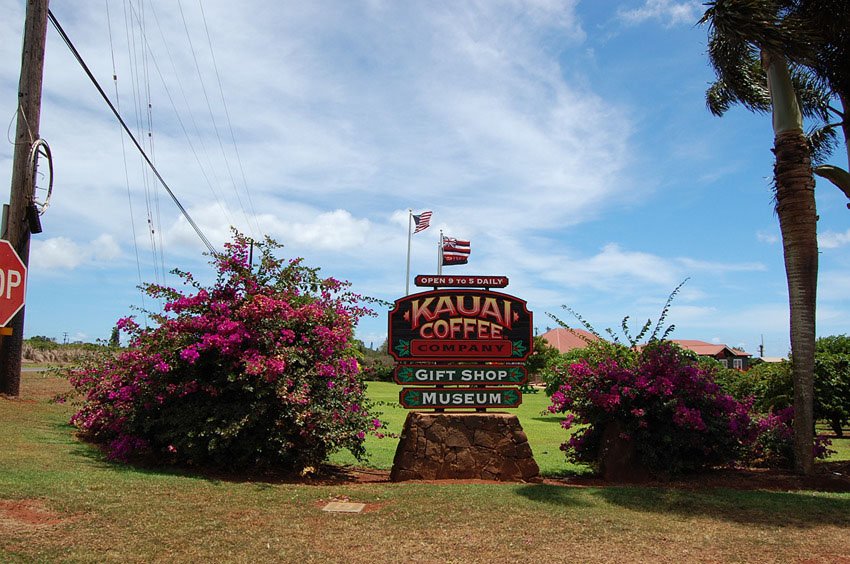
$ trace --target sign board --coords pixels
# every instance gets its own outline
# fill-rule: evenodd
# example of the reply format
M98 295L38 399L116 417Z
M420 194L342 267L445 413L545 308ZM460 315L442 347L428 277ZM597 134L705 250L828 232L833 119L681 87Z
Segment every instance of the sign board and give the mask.
M402 388L399 398L402 406L408 408L426 409L431 408L439 409L446 408L516 408L522 403L522 393L516 388Z
M527 372L524 366L492 365L398 365L394 371L394 378L397 383L404 385L464 384L487 385L520 385L527 382Z
M470 287L493 288L505 288L508 284L508 278L503 276L463 275L458 276L436 275L417 275L414 280L415 285L419 287Z
M26 267L11 244L5 240L0 240L0 326L6 326L24 305L25 301L27 271Z
M525 301L507 294L487 290L469 289L444 289L410 295L397 300L389 315L388 352L398 361L406 362L427 361L470 361L515 362L524 361L531 354L533 343L532 315Z

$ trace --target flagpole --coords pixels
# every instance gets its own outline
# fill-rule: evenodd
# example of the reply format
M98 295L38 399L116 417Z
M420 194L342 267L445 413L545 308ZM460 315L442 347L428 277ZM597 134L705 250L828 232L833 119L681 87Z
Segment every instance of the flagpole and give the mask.
M440 275L442 274L443 252L443 243L444 239L442 230L440 230L440 235L438 248L437 259L437 274Z
M411 249L412 229L412 209L409 209L408 232L407 256L405 296L409 295L410 264Z

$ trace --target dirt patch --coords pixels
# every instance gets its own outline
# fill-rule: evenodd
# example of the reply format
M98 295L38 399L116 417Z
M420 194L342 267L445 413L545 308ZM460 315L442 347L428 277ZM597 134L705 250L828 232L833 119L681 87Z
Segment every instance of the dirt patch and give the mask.
M61 516L48 509L42 501L37 499L7 500L0 499L0 531L4 530L21 532L23 530L50 527L61 524L66 520Z

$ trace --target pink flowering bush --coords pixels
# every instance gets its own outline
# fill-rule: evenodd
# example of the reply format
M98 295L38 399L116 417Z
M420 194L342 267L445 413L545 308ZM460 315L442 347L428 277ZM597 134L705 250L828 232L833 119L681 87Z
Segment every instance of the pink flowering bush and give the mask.
M753 419L754 433L754 438L746 451L742 461L752 466L791 468L794 460L793 437L793 425L794 407L788 407L774 412L773 410L765 414L756 415ZM830 448L832 441L823 435L817 435L814 440L813 451L815 458L823 459L836 452Z
M713 368L701 362L692 354L667 341L651 341L649 345L637 350L610 343L596 343L590 346L583 359L563 367L557 372L561 386L551 396L550 412L566 414L561 426L575 431L562 447L572 461L598 464L605 430L615 424L620 431L620 439L631 442L641 463L654 475L665 476L724 464L741 463L758 466L789 467L793 464L793 408L762 414L754 412L752 396L739 401L725 391L713 378ZM824 458L830 454L828 438L818 437L813 446L816 458Z
M563 448L572 460L594 464L598 462L604 431L610 425L617 424L621 430L620 439L633 442L638 459L654 475L668 475L731 462L738 458L744 445L753 439L747 404L738 402L720 388L688 353L668 341L654 341L638 352L625 350L594 363L585 360L569 365L564 382L552 396L551 412L567 414L562 424L565 429L577 428Z
M371 416L352 347L353 330L358 318L371 312L357 305L359 298L347 292L347 284L317 275L319 271L302 265L300 259L282 261L271 254L279 245L269 239L254 246L261 256L258 267L250 264L247 238L238 234L212 262L218 272L215 284L205 289L188 273L175 271L191 289L187 292L152 284L142 288L149 296L165 302L163 313L151 316L156 326L144 329L131 318L122 319L117 326L131 337L127 348L116 355L104 355L73 369L69 380L85 400L71 421L86 438L104 445L110 457L124 460L147 454L168 463L234 467L253 465L299 469L323 462L334 450L347 449L360 459L364 454L364 436L383 425Z

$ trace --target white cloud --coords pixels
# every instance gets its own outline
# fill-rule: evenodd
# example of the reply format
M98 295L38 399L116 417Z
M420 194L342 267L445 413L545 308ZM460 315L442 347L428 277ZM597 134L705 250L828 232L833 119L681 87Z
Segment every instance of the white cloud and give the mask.
M829 231L818 234L818 246L822 249L834 249L846 245L850 242L850 228L846 232L842 233Z
M80 244L66 237L57 237L45 239L33 239L31 243L30 262L30 269L40 271L67 271L74 270L84 265L107 265L122 256L122 251L111 235L103 234L88 243Z
M738 263L726 262L707 261L689 258L679 258L678 260L687 271L694 271L694 270L718 272L738 272L763 271L767 269L764 264L755 262Z
M30 270L73 270L85 261L86 257L84 253L78 245L66 237L56 237L48 239L35 239L31 242L30 263Z
M107 234L103 234L91 242L92 250L92 254L95 259L103 261L107 261L119 258L122 254L120 247L112 235Z
M759 242L770 244L774 244L779 242L779 236L772 232L761 230L756 231L756 237Z
M349 211L339 209L332 212L321 213L305 221L288 224L279 224L276 231L283 240L290 240L311 248L326 250L342 250L361 246L367 242L370 229L370 222L366 219L355 219Z
M681 24L692 25L697 22L702 12L701 3L693 0L681 2L677 2L673 0L646 0L642 6L634 9L619 8L617 15L623 21L631 25L642 23L651 19L658 20L668 27Z

